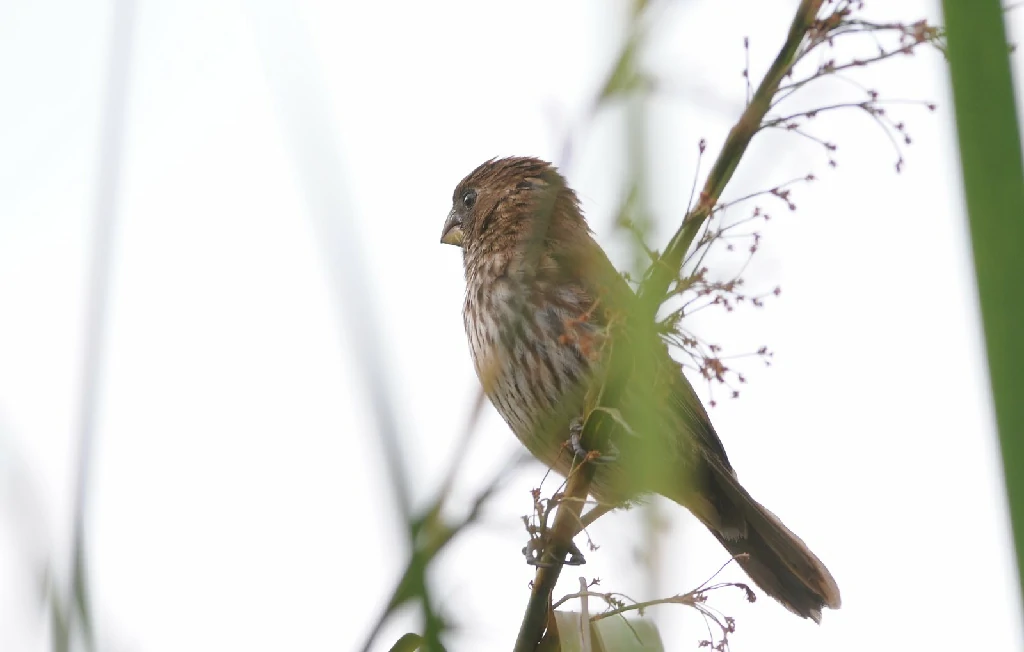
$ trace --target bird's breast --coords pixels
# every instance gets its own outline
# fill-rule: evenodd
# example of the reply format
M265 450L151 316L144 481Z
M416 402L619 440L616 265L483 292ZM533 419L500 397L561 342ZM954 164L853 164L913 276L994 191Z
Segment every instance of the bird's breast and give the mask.
M602 330L590 320L591 302L572 287L533 283L526 287L507 277L500 277L488 282L468 283L464 312L465 326L476 371L485 391L494 405L521 441L538 457L549 462L556 457L568 433L568 421L580 415L584 395L599 358Z

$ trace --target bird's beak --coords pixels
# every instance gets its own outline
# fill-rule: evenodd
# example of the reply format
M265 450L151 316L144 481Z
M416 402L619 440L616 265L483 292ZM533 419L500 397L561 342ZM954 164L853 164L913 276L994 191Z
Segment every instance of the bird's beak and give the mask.
M461 247L464 239L464 234L461 221L453 208L446 220L444 225L440 242L443 244L448 244Z

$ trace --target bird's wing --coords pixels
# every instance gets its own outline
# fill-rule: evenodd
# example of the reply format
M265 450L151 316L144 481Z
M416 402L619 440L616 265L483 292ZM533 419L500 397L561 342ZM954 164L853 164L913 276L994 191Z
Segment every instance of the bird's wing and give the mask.
M630 324L629 340L635 345L629 352L634 369L630 376L630 386L650 387L656 399L659 394L670 407L672 414L689 436L688 440L710 461L723 465L728 473L732 471L725 449L695 391L683 372L681 365L670 356L667 345L652 329L644 331ZM604 325L620 316L625 316L639 308L636 295L599 246L588 234L582 244L553 253L557 264L562 270L571 270L575 281L582 284L584 291L604 304L604 310L597 310L594 320L604 320Z

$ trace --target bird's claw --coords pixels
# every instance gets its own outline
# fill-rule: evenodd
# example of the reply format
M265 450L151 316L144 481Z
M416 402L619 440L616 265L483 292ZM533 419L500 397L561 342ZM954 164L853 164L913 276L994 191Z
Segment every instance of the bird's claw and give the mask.
M556 564L542 560L545 550L545 542L543 538L537 538L532 538L522 550L528 564L533 566L542 567L551 567ZM575 566L584 565L586 562L585 558L575 543L570 542L570 548L568 551L569 558L562 562L563 565L571 565Z
M586 459L601 464L614 462L618 460L619 452L617 448L610 442L607 444L612 450L591 458L591 452L586 450L581 443L584 423L582 418L578 417L570 421L568 445L575 457Z
M569 431L570 436L568 442L570 448L575 456L580 457L585 457L590 453L583 448L581 441L584 423L581 417L577 417L570 422Z
M584 556L577 546L572 542L569 552L569 559L563 562L567 565L577 566L587 564Z

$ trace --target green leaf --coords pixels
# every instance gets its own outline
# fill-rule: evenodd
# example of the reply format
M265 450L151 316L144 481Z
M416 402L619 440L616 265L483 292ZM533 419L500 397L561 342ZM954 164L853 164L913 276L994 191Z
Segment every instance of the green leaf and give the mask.
M424 639L419 635L412 633L406 633L394 644L390 650L390 652L414 652L422 646Z
M625 419L617 408L611 408L599 405L593 408L591 412L601 412L606 414L611 418L628 434L634 437L638 435Z
M1002 453L1011 520L1016 546L1019 580L1024 591L1024 402L1020 398L1024 385L1024 303L1021 290L1024 280L1024 173L1002 5L997 0L944 0L948 57L954 100L961 162L992 391Z

